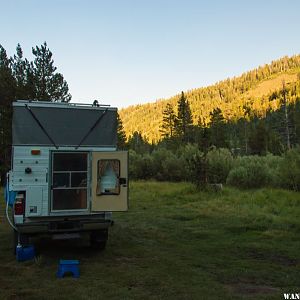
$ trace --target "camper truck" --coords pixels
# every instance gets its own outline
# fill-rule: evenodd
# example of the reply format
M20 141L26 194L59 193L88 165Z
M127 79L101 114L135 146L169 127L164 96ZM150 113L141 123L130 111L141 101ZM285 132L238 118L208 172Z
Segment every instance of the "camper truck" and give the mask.
M54 239L79 237L84 233L89 233L91 245L100 249L104 249L108 236L108 230L112 222L112 212L128 210L128 153L124 151L117 151L117 109L109 106L78 104L59 102L26 101L20 100L13 103L12 142L12 165L7 177L9 193L14 193L13 215L10 222L14 229L16 243L26 244L31 237L41 234L51 234Z

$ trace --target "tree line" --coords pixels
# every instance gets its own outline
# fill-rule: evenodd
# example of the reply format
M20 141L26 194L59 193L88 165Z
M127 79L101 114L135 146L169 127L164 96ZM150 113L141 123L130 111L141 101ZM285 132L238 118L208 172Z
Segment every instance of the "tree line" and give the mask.
M194 124L189 102L183 91L175 107L169 102L164 110L160 130L162 137L158 143L151 142L140 132L134 132L127 140L121 119L119 119L119 149L129 149L130 155L130 165L129 169L131 178L140 179L149 179L177 181L186 180L194 182L197 186L202 187L212 183L227 183L241 187L258 187L266 185L277 187L285 187L299 190L300 170L298 163L300 156L300 96L298 92L300 85L300 81L287 85L283 81L281 90L269 96L280 100L280 107L275 111L269 109L263 117L253 112L249 106L243 106L243 117L237 120L226 120L220 108L215 108L210 114L210 122L206 125L202 123L200 117L196 125ZM295 102L289 102L288 96L296 94ZM286 164L291 164L295 167L291 170ZM286 178L281 178L284 173Z
M176 150L180 146L187 143L196 144L202 152L207 152L210 147L222 148L226 148L238 155L264 155L268 153L277 154L281 154L292 147L300 144L300 79L297 82L286 85L283 81L281 90L273 93L268 97L279 100L280 106L276 111L269 109L263 117L256 113L248 106L243 106L243 117L236 120L226 120L222 111L220 108L213 109L210 114L210 120L208 124L204 124L199 116L197 124L193 124L193 117L190 107L190 103L183 91L177 103L177 107L174 108L172 104L168 103L163 111L163 115L160 128L160 132L162 137L158 143L152 143L144 136L142 132L135 132L129 136L127 144L126 137L121 120L119 120L119 130L122 134L122 146L134 150L139 153L150 152L157 147L164 147L170 150ZM288 100L289 96L296 94L294 102Z

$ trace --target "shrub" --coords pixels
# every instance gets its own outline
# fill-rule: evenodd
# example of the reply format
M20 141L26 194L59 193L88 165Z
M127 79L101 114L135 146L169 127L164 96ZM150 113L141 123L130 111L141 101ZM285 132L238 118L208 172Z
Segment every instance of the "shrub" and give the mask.
M153 170L153 158L148 154L144 154L140 162L139 171L139 178L142 179L148 179L153 178L154 173Z
M186 163L183 159L178 157L175 154L171 153L170 154L163 162L162 160L162 166L163 172L165 176L165 180L176 181L178 181L185 180L187 176L186 175L186 169L185 165Z
M128 169L129 173L129 177L133 179L138 179L138 170L139 162L141 158L141 155L136 153L134 150L129 150L129 165Z
M216 148L208 152L207 156L208 168L208 181L211 183L225 183L228 175L230 171L233 166L233 158L231 153L228 149L222 148L216 149Z
M135 179L148 179L152 177L153 175L153 161L152 157L148 154L140 155L142 154L137 154L134 150L130 150L129 153L129 174L130 178Z
M272 184L272 178L270 170L268 166L264 157L254 156L246 156L244 157L240 157L235 160L234 167L229 173L227 180L227 183L230 185L242 188L257 188Z
M280 165L281 182L280 183L282 187L291 189L296 191L300 191L300 148L298 147L297 147L286 152L284 156Z
M208 167L207 160L204 154L199 151L197 153L193 154L194 155L187 160L187 164L189 171L189 181L190 181L196 185L198 189L201 189L206 187L207 183L207 171Z
M183 179L194 182L194 178L191 177L197 176L196 174L199 170L197 172L195 171L197 167L198 162L197 162L199 157L203 155L196 144L188 144L186 145L179 148L176 154L180 159L182 162L184 166L185 177ZM195 180L197 180L196 177Z
M248 176L246 168L242 166L238 166L234 168L233 168L228 175L226 183L230 185L235 186L240 188L244 188L248 187L247 176Z
M174 181L178 181L186 179L186 172L185 163L182 158L178 157L171 151L164 148L160 148L152 152L153 166L153 174L154 178L160 181L168 181L166 180Z
M164 148L160 148L158 149L153 151L151 155L153 160L153 172L154 178L160 181L166 180L166 176L165 171L162 167L162 162L166 161L166 160L170 155L171 153L172 152Z
M269 153L264 157L262 157L262 158L267 166L269 171L269 178L268 182L270 186L276 187L280 187L282 185L280 184L281 178L280 169L281 163L283 159L281 156L275 155Z

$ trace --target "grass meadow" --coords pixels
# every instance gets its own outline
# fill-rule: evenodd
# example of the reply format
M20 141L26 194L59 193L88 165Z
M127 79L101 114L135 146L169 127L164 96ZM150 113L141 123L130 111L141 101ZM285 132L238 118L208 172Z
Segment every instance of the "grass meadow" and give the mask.
M114 213L115 224L110 229L109 239L106 250L102 252L96 252L90 249L86 238L80 241L55 241L45 238L35 239L35 245L39 254L35 260L21 263L17 262L12 253L12 232L4 217L4 201L1 197L0 248L0 299L283 299L283 293L295 293L300 291L300 193L282 190L263 189L243 191L225 187L223 191L217 193L196 191L193 185L187 183L147 182L132 182L130 186L130 208L127 213ZM78 280L68 277L57 280L56 273L59 259L79 259L81 276Z

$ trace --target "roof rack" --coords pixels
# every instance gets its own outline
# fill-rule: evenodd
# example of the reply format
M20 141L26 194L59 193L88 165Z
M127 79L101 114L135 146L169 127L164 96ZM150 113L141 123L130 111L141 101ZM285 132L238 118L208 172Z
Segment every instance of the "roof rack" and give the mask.
M73 107L109 107L112 105L104 104L97 104L96 106L92 104L82 103L64 102L50 101L52 100L47 101L27 100L16 100L16 102L21 103L26 103L51 105L57 105Z

